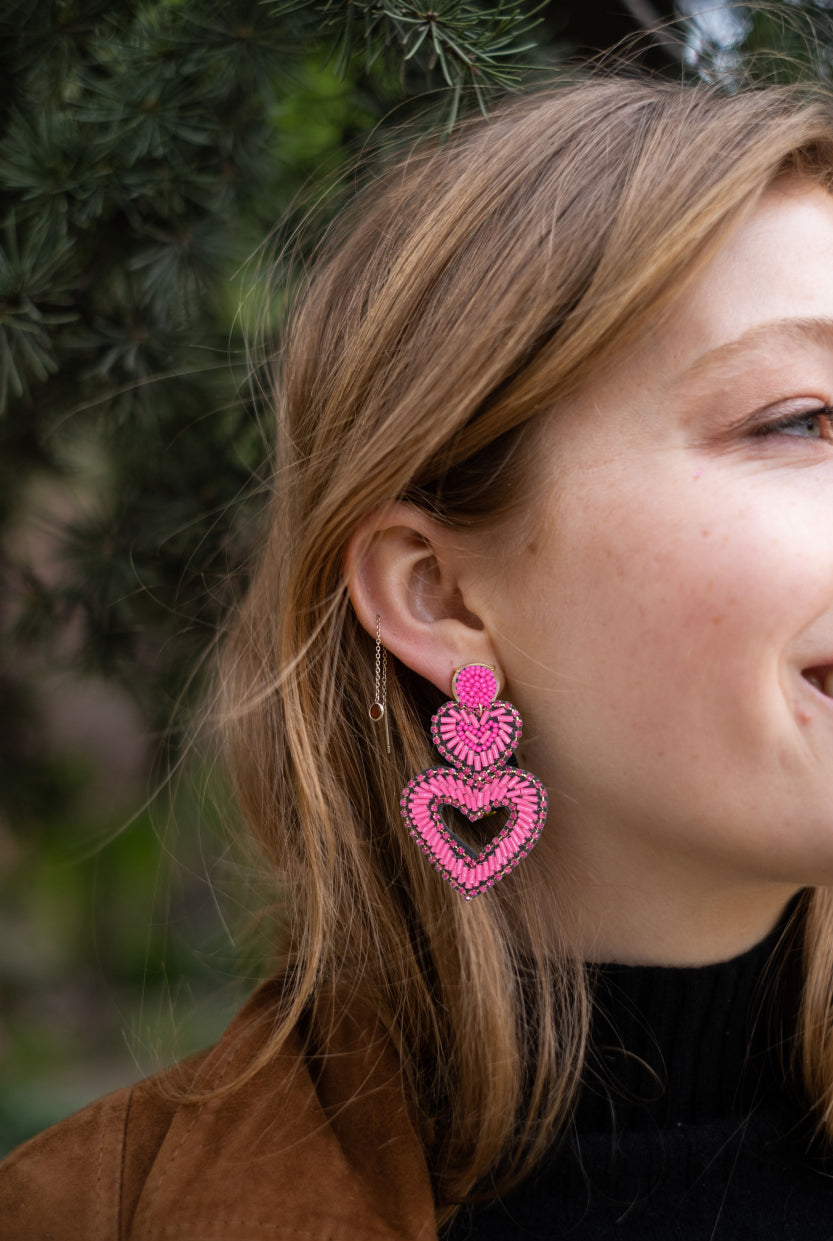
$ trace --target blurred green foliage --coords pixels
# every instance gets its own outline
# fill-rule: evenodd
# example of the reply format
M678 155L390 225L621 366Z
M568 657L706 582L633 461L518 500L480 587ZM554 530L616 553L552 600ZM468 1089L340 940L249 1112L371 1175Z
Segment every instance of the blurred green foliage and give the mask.
M180 753L172 715L177 702L202 688L193 670L245 579L247 560L257 540L259 499L248 487L269 446L249 400L239 306L248 289L244 263L321 162L339 163L385 104L355 73L337 77L306 14L283 17L256 3L55 3L6 5L0 13L0 544L2 659L0 663L0 1065L0 1148L6 1148L104 1089L213 1038L247 986L236 937L218 914L225 843L202 796L177 793L175 811L162 798L138 813L158 773ZM87 717L104 708L84 702L83 678L109 686L101 698L134 758L123 787L113 787L111 746ZM55 713L71 718L56 730Z
M0 0L0 899L0 1150L106 1089L213 1038L249 984L237 927L247 903L241 871L227 858L226 818L192 785L154 797L154 775L182 758L188 706L204 689L205 652L241 592L260 536L270 427L248 387L244 331L247 305L262 300L260 268L251 259L274 224L301 218L311 184L365 158L368 140L405 121L448 125L462 107L487 108L491 90L515 86L572 48L605 47L636 27L635 6L445 0L426 9L404 0ZM753 56L766 76L782 72L768 57L770 46L789 48L797 72L828 73L830 39L824 5L809 3L735 9L725 22L693 18L677 28L676 40L654 39L662 67L678 77L682 66L732 86ZM279 331L280 305L266 308L271 332ZM318 219L336 209L325 197Z
M245 958L216 915L215 900L223 900L224 882L221 866L209 873L200 852L204 847L223 854L212 823L194 823L194 806L181 797L177 808L189 830L185 837L162 824L161 809L141 811L113 838L111 821L87 808L83 814L66 814L60 803L41 815L31 833L0 837L3 897L0 927L4 948L0 961L0 1154L41 1128L108 1089L128 1082L206 1044L216 1037L247 990ZM81 793L92 773L76 758L52 759L52 786Z
M164 726L203 646L235 594L255 536L257 503L246 491L266 447L246 396L244 354L238 313L247 258L322 157L344 158L348 133L362 131L376 114L353 84L324 70L314 41L290 62L287 20L257 3L85 4L66 2L19 7L15 28L4 33L5 89L0 109L0 180L5 192L0 254L0 513L9 522L25 507L27 486L37 471L74 482L95 457L95 487L78 487L54 548L60 563L46 576L5 541L2 568L16 595L14 634L19 638L52 637L71 621L77 632L71 658L120 680L140 699L151 726Z

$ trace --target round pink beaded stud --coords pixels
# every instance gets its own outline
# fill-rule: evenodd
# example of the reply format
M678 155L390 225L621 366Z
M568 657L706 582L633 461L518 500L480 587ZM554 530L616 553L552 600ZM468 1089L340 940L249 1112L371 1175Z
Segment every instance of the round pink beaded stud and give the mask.
M495 699L499 688L494 667L482 664L470 664L457 669L452 676L451 689L453 697L463 706L479 713Z
M494 669L485 664L469 664L457 670L452 679L453 701L446 702L432 718L432 738L437 749L453 767L430 768L413 777L403 791L400 809L411 834L440 874L468 900L495 884L526 856L540 835L547 813L547 795L541 783L533 774L505 765L520 741L522 726L520 714L510 703L497 700L498 684ZM454 806L473 822L502 807L510 812L505 827L477 854L444 823L442 806Z

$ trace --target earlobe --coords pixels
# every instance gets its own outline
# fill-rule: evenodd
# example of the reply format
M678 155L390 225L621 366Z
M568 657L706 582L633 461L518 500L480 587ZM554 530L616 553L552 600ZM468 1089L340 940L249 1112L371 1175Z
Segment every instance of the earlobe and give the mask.
M385 647L399 660L448 694L454 669L473 661L495 665L497 661L485 619L469 610L459 576L460 553L458 536L411 505L400 503L385 506L367 519L352 537L345 552L344 573L350 599L362 626L375 638L377 616L381 617L382 639Z

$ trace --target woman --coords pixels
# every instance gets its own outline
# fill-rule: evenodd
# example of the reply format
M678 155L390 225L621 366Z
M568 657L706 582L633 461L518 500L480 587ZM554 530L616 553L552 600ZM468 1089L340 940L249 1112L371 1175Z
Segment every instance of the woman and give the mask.
M276 402L281 419L273 523L254 582L226 649L223 714L240 805L274 873L276 900L286 910L283 960L216 1048L169 1077L110 1097L21 1148L0 1175L0 1237L258 1238L603 1237L828 1237L833 1202L823 1163L832 1110L833 707L833 111L829 102L779 88L736 94L619 79L570 84L516 103L440 148L411 156L370 189L320 260L289 333Z

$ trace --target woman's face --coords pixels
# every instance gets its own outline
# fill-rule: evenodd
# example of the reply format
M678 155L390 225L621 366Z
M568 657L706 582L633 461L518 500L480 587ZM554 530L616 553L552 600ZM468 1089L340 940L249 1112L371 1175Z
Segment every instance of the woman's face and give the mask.
M492 598L492 624L508 689L525 718L524 762L550 789L550 817L539 847L578 920L587 953L624 959L705 959L737 950L764 932L798 886L833 883L833 413L833 198L807 181L781 180L679 300L664 327L553 419L547 431L540 522Z

